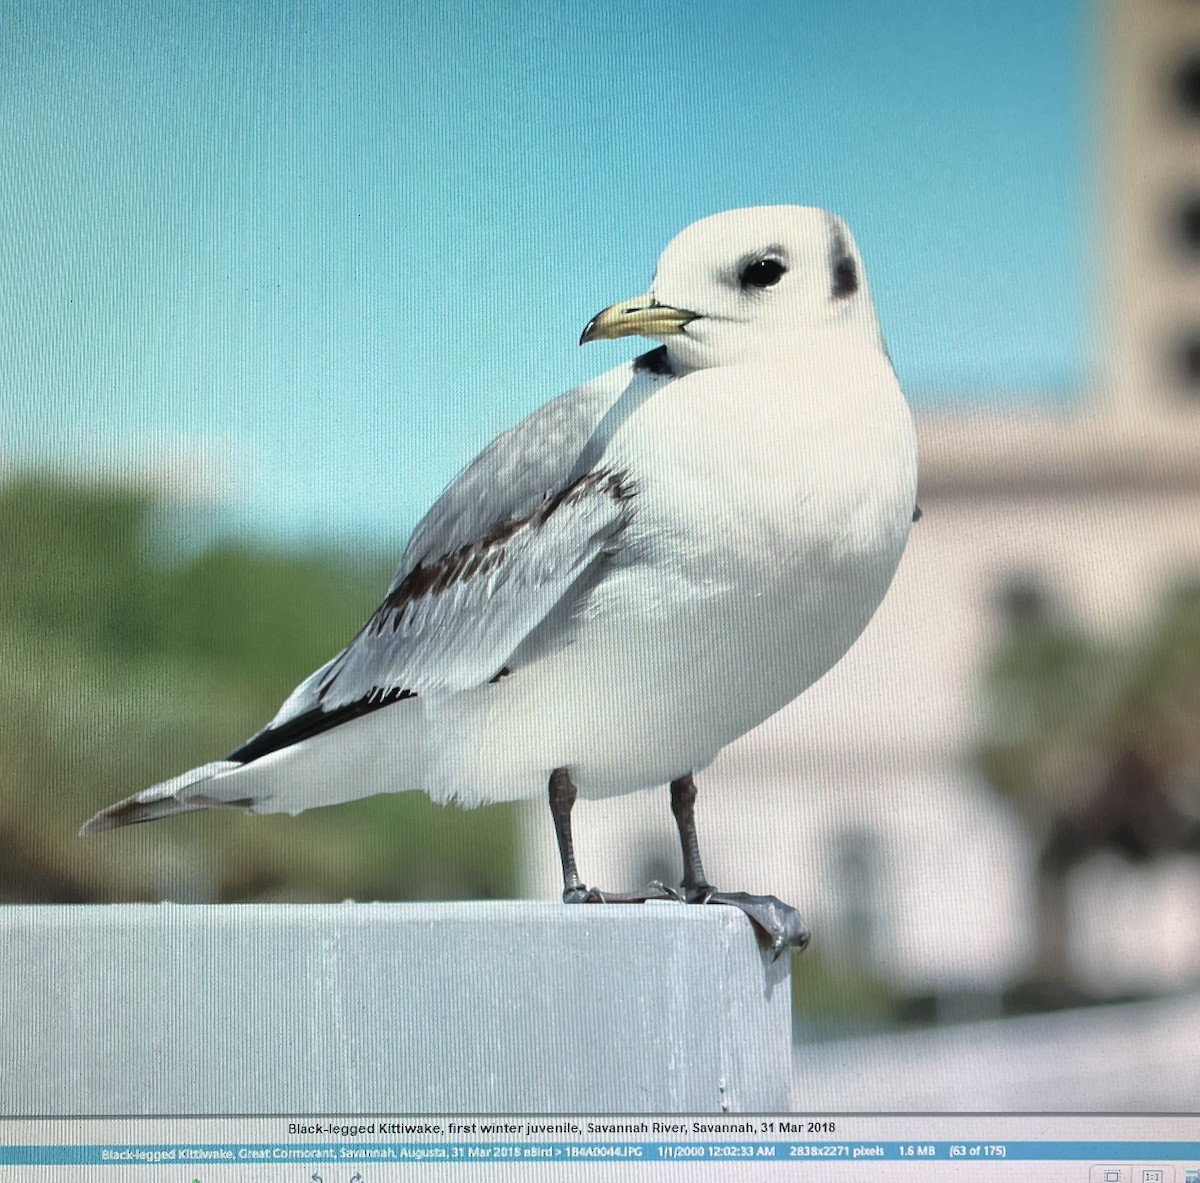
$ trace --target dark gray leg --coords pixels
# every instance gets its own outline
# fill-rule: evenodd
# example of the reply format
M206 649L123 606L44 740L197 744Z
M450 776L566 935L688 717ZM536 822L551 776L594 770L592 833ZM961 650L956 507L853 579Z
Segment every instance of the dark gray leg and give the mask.
M553 771L549 781L549 802L556 833L563 873L563 901L568 902L585 902L589 900L590 894L578 875L573 848L571 825L571 812L577 797L577 791L566 770L561 768Z
M659 883L650 884L640 893L610 893L587 887L582 881L576 868L571 826L571 813L577 797L577 791L564 767L553 771L549 780L549 804L556 833L563 873L563 901L569 903L641 903L649 900L678 899L679 894Z
M810 941L810 931L796 910L774 897L716 891L707 881L700 857L693 809L698 792L691 774L671 782L671 807L679 830L684 866L684 874L681 886L685 900L690 903L723 904L736 907L743 911L770 942L773 954L777 957L787 948L803 949Z
M690 774L670 783L671 807L679 832L683 857L684 871L681 887L687 900L691 902L700 902L714 889L707 881L703 868L700 855L694 817L694 806L698 791Z

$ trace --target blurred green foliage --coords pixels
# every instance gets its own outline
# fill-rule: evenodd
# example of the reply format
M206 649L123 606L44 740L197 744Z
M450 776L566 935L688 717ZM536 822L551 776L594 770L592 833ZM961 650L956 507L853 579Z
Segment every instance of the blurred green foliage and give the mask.
M76 484L32 475L0 486L0 901L424 899L506 897L516 892L518 821L513 808L495 806L470 812L433 806L421 793L390 794L299 816L248 818L235 811L205 811L80 840L77 829L95 810L144 787L225 753L263 725L296 683L345 644L378 601L391 573L389 563L319 554L272 553L230 541L195 550L195 526L186 513L141 490Z
M1037 839L1041 839L1058 818L1084 796L1100 772L1105 758L1101 740L1127 674L1128 655L1075 625L1050 613L1045 605L1031 598L1010 612L1009 630L983 670L988 735L976 756L985 781L1011 800Z
M895 1025L898 1008L903 1000L903 993L883 970L878 970L864 959L851 956L836 948L823 950L818 946L793 955L791 982L793 1013L809 1037L821 1037L841 1035L866 1028L886 1028Z
M1165 594L1142 625L1117 639L1104 638L1032 601L1010 615L1010 630L983 673L990 733L978 752L978 764L987 782L1016 805L1037 839L1044 841L1064 824L1090 827L1095 846L1111 845L1120 850L1119 825L1145 821L1148 808L1169 812L1176 821L1159 839L1148 838L1142 857L1177 847L1190 823L1200 821L1200 588L1182 585Z
M1168 855L1200 853L1200 589L1182 586L1165 595L1145 622L1116 639L1101 637L1056 614L1035 594L1018 597L1010 607L1009 632L984 673L991 733L977 754L984 780L1016 806L1035 843L1035 948L1024 978L1010 990L1024 1010L1091 1002L1089 988L1077 981L1071 954L1073 917L1067 884L1074 869L1099 852L1112 852L1131 862L1146 862Z

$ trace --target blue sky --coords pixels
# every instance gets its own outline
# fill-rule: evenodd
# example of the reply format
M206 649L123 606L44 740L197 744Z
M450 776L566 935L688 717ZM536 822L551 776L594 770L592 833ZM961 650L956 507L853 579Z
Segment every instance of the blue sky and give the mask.
M1085 0L1011 0L1006 6L950 0L724 3L696 0L616 0L612 3L240 4L37 5L0 1L0 366L1 462L136 467L173 454L226 480L227 522L276 535L399 541L449 477L496 431L559 390L630 355L629 341L576 347L580 328L599 307L644 289L661 246L694 218L736 206L782 202L822 205L844 214L860 242L899 375L915 404L1069 397L1089 380L1087 20Z

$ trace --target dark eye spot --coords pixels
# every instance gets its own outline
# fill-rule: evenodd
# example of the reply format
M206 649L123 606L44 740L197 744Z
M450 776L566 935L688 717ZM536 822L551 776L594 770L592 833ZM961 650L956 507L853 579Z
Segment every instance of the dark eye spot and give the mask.
M852 256L846 255L838 259L834 265L832 279L832 297L836 299L848 297L857 291L859 284L856 265Z
M776 285L788 269L778 260L773 258L763 258L750 263L744 266L739 273L739 283L743 289L752 288L766 288Z

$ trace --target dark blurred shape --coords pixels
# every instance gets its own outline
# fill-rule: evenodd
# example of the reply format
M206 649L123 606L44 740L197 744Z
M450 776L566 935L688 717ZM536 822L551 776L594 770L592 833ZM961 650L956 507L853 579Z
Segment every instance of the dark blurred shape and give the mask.
M980 749L978 763L986 781L1016 806L1037 847L1037 950L1028 981L1017 985L1030 1008L1081 1002L1082 988L1073 981L1066 953L1070 939L1066 884L1071 871L1089 857L1106 850L1139 864L1177 852L1200 852L1200 589L1187 585L1165 598L1146 631L1123 643L1104 642L1051 612L1009 614L1008 635L990 661L986 675L992 739Z
M1192 260L1200 257L1200 193L1190 192L1178 202L1175 210L1174 225L1174 240L1186 257Z
M1017 630L1035 627L1043 623L1048 607L1046 591L1039 580L1034 576L1027 574L1012 576L1003 586L999 594L1000 607L1003 617L1011 629Z
M1172 76L1172 88L1175 101L1179 110L1189 118L1200 119L1200 48L1188 53L1177 65Z
M65 904L89 902L90 894L85 885L75 881L70 872L59 866L47 864L21 836L0 828L0 904L11 903Z
M81 822L102 805L230 750L264 723L295 684L350 639L380 597L392 572L383 560L353 567L328 555L268 551L225 541L205 549L173 544L163 531L185 529L182 517L143 491L30 477L0 485L0 782L0 900L53 902L171 899L198 901L476 898L513 895L516 889L517 819L511 807L496 807L470 812L433 806L423 794L391 794L291 817L246 817L235 811L207 811L83 840L76 836ZM167 552L192 556L171 564Z
M1182 336L1176 347L1176 363L1175 367L1180 384L1190 393L1200 393L1200 328Z
M838 926L848 953L862 962L869 962L873 955L880 919L881 873L882 845L878 833L866 826L852 825L841 830L833 841L832 868L836 886L834 894L838 901L839 917Z

